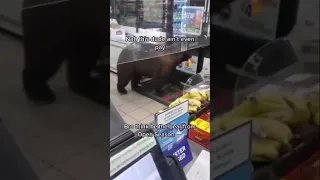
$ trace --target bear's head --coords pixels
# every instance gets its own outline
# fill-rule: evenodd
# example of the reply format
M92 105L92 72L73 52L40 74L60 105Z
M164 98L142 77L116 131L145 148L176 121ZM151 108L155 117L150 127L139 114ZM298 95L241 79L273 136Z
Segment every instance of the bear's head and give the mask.
M187 53L183 52L183 53L176 54L174 58L174 59L176 63L174 64L178 65L186 61L187 61L192 58L192 55L191 55Z

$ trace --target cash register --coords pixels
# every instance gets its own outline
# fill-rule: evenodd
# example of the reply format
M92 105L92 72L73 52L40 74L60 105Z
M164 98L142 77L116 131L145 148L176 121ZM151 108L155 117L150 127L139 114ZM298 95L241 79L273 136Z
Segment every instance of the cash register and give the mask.
M125 180L129 179L142 180L187 180L182 167L179 165L178 160L174 157L165 157L161 150L155 137L137 137L138 132L134 132L128 131L125 136L120 136L114 139L110 143L110 180ZM142 130L143 132L148 133L153 132L151 128L147 130Z

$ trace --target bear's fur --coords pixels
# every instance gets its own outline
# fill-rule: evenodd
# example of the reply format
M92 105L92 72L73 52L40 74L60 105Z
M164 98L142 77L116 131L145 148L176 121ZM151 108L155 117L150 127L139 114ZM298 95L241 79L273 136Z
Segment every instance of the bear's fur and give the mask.
M191 55L182 52L178 53L161 56L152 58L148 59L136 60L133 52L129 49L124 49L120 54L118 61L117 68L118 82L117 87L119 94L128 94L125 88L131 80L131 86L132 90L136 90L140 81L142 77L152 78L152 86L158 94L162 94L162 87L166 84L168 79L173 71L175 70L176 66L183 62L191 58Z

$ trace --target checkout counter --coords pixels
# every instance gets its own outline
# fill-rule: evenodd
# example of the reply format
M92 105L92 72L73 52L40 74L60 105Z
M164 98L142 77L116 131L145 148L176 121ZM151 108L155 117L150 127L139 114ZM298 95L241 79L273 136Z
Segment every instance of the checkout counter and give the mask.
M129 169L130 165L134 166L131 162L129 166L128 164L119 169L123 170L117 170L112 174L112 160L114 160L116 155L127 151L126 149L130 149L130 145L142 139L148 139L145 141L151 141L151 151L147 150L143 153L132 160L136 164L140 164L137 159L140 159L144 154L145 156L141 159L146 158L150 158L146 153L148 152L152 155L157 167L154 170L158 169L162 178L163 173L171 174L167 172L175 171L179 173L174 173L176 176L172 179L182 180L186 180L185 174L187 174L201 152L204 148L198 144L190 140L188 140L192 152L193 160L187 165L183 168L181 168L175 157L164 157L159 146L154 138L139 138L135 135L138 131L149 132L151 131L147 129L143 130L139 129L134 129L126 130L124 127L125 123L117 110L111 100L110 102L110 160L110 177L115 180L122 180L126 174L123 169ZM155 164L149 161L147 165L143 165L140 169L144 168L149 169L147 167L151 168ZM124 175L121 175L121 173L117 173L115 172L122 171ZM162 163L160 162L166 159L166 163ZM171 167L168 170L168 166ZM114 177L115 173L117 177ZM161 179L167 179L166 177ZM151 175L151 173L146 175ZM161 166L161 168L158 167Z

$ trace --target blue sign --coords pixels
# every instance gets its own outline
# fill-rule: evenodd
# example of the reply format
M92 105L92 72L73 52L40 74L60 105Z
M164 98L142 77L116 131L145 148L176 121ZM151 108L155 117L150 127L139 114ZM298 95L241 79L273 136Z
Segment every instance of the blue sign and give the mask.
M171 108L170 108L163 112L155 115L155 117L158 127L162 127L155 130L155 135L161 148L161 149L165 156L174 156L178 159L181 166L183 167L187 165L193 159L191 150L188 141L188 131L190 125L188 124L189 120L189 115L188 111L189 103L190 102L186 101L176 106Z
M177 157L178 160L181 166L181 167L185 167L188 163L192 161L193 158L192 153L190 146L188 142L188 138L186 137L178 143L175 143L172 148L173 149L163 151L164 155L167 156L173 156Z
M252 173L254 170L251 162L246 162L248 163L243 164L240 166L236 168L222 176L216 179L219 180L232 180L236 179L247 180L252 180Z

